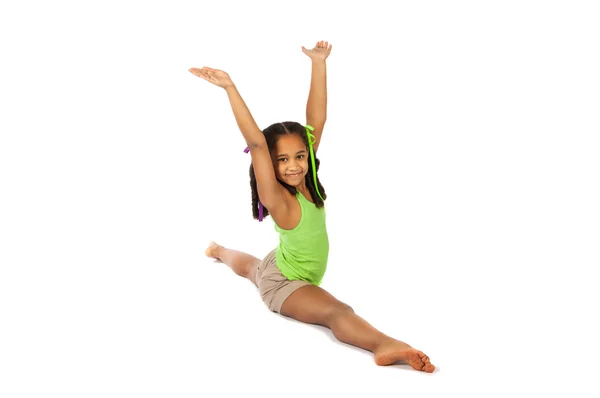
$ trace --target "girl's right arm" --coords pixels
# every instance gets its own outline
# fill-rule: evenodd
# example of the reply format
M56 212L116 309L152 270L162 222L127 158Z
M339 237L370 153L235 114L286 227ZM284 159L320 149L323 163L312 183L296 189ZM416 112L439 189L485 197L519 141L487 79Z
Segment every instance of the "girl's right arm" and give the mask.
M277 181L268 147L263 133L260 131L243 99L227 73L223 71L204 67L202 69L192 68L189 71L195 75L200 77L216 85L225 89L229 99L232 110L239 128L250 150L257 183L258 194L261 202L272 213L285 204L283 193L283 188Z

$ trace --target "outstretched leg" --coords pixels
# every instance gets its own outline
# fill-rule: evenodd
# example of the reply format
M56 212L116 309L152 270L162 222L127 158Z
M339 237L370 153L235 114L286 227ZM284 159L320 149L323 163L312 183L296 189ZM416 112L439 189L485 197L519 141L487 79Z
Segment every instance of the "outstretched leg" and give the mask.
M392 338L379 331L355 313L351 307L336 299L322 288L311 285L302 287L291 294L282 305L281 314L293 318L302 322L321 325L329 328L337 339L343 342L365 349L374 353L374 358L377 365L390 365L400 361L408 363L415 369L433 373L435 367L424 353L415 349L403 342Z
M260 264L261 260L253 256L246 253L226 248L215 243L216 242L211 242L208 248L206 249L205 254L209 257L217 259L228 265L237 275L247 278L256 285L256 276L257 266Z

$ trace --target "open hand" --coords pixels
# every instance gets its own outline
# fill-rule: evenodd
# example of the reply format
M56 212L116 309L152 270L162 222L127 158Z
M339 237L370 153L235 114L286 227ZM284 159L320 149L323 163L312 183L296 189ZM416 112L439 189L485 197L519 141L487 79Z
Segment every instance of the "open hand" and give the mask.
M331 51L332 47L327 41L320 41L316 43L314 48L309 50L302 46L302 51L314 61L317 60L325 60L329 55Z
M204 79L209 82L214 84L220 87L226 88L234 85L229 75L224 71L207 67L203 67L202 69L198 68L190 68L189 71L193 74Z

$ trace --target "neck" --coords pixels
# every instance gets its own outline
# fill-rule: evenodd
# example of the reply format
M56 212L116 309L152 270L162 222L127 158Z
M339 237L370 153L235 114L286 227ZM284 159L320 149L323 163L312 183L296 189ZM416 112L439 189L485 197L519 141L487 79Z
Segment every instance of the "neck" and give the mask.
M305 181L303 181L295 187L298 190L304 193L304 192L308 192L308 190Z
M310 192L305 184L303 184L296 187L297 191L301 193L305 198L311 202L313 202L312 196Z

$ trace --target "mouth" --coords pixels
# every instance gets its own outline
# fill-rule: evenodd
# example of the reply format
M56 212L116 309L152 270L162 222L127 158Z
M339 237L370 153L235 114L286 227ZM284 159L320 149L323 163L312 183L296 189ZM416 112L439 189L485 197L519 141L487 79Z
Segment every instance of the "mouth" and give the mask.
M298 178L303 174L300 172L293 174L287 174L287 177L289 178L296 179L294 178Z

